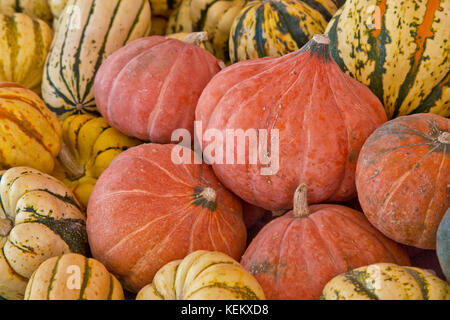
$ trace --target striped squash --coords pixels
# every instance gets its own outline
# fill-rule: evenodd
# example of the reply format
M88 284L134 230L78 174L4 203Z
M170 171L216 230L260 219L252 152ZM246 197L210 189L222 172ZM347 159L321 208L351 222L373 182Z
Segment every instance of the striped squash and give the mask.
M15 13L23 13L33 18L37 18L42 20L50 24L52 20L52 13L49 4L48 0L0 0L0 13L3 14L11 15Z
M450 117L450 0L407 1L387 0L348 0L327 27L327 33L331 40L332 55L342 70L368 86L383 102L389 118L414 113L434 113L444 116Z
M166 29L166 34L181 33L190 33L194 31L194 28L190 16L190 0L183 0L180 4L170 15Z
M93 89L93 85L96 72L106 57L129 42L138 38L149 34L151 25L150 7L147 0L70 0L62 14L59 21L61 25L58 29L44 69L44 76L42 88L42 95L48 107L62 120L75 113L86 113L97 114Z
M332 279L325 287L320 300L450 300L450 287L447 283L428 271L413 267L404 267L389 263L380 263L355 269L340 275Z
M227 62L229 61L229 50L228 46L231 28L234 20L241 10L246 4L248 0L190 0L190 17L194 27L194 30L207 32L209 40L212 49L211 53L215 55L217 58Z
M26 15L18 13L19 14L7 15L0 14L0 82L5 81L18 83L39 93L45 61L51 45L52 39L52 33L50 28L44 21L37 19L33 19Z
M5 169L17 166L27 166L32 167L44 172L49 173L54 169L55 159L60 151L62 131L61 126L55 115L50 112L38 95L32 91L14 83L0 82L0 168Z
M101 263L96 260L79 254L70 253L57 257L51 258L42 263L39 267L33 274L26 288L25 300L124 300L124 293L120 283Z
M97 180L113 159L122 152L141 143L141 141L127 136L108 125L104 118L86 114L84 115L72 115L62 122L63 130L63 140L65 144L62 149L59 158L65 169L62 176L55 174L54 175L65 183L72 191L80 202L86 207L92 190Z
M87 234L85 224L85 214L80 210L80 206L74 196L64 184L56 179L37 170L25 167L16 167L0 173L0 198L1 202L0 215L0 295L8 299L22 299L25 292L25 288L29 278L42 262L49 258L72 252L86 254L88 250Z
M56 31L59 25L59 18L63 11L68 1L69 0L48 0L48 2L50 6L51 11L53 15L53 29Z
M258 58L269 56L282 56L290 52L297 50L307 43L315 34L320 34L324 32L328 22L339 7L335 0L268 0L266 1L252 1L241 11L234 21L231 30L229 42L229 54L232 62Z
M178 7L178 6L181 1L182 0L149 0L151 6L151 10L152 14L157 15L161 15L168 16L170 15L170 11Z
M264 300L265 298L263 291L257 280L236 261L224 253L200 250L187 255L183 260L178 260L168 263L157 272L152 283L142 289L137 296L136 300Z

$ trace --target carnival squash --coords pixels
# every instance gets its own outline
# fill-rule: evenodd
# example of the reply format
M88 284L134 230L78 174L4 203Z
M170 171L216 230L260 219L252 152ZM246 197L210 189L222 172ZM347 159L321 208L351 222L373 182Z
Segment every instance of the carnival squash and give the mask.
M56 156L60 152L62 131L61 126L57 119L47 108L37 94L15 83L0 82L0 168L5 169L17 166L27 166L32 167L44 172L49 173L54 169Z
M126 136L114 128L111 128L103 118L86 114L84 115L74 115L69 117L62 122L63 130L63 137L64 145L59 155L59 159L64 168L63 175L55 175L69 187L84 207L87 207L88 201L93 188L98 178L114 158L122 152L141 143L139 140Z
M257 0L249 3L239 13L234 20L231 28L229 40L229 55L232 62L258 58L269 56L282 56L286 54L297 50L307 43L314 35L324 33L328 22L332 18L338 7L334 0L273 0L261 1Z
M207 51L193 44L158 36L153 36L137 40L120 49L109 57L103 64L97 74L95 81L95 96L98 109L106 120L111 126L128 135L142 140L160 143L170 143L172 139L172 133L178 129L186 129L193 135L195 112L198 99L204 88L213 76L220 70L219 61Z
M22 13L33 18L40 19L50 24L52 20L52 13L49 4L49 0L0 0L0 14L12 15L15 13Z
M181 33L190 33L195 31L190 16L190 0L182 0L178 7L172 12L169 18L168 23L166 29L166 34Z
M90 246L93 256L101 262L118 277L126 289L136 292L151 282L157 271L166 264L172 261L184 258L188 254L197 250L219 251L227 254L238 261L245 248L246 238L246 231L242 216L241 201L219 183L208 165L200 164L198 156L189 149L176 145L145 144L130 149L117 156L103 173L94 188L88 206L88 217L87 226Z
M42 96L49 108L62 120L73 114L82 113L97 114L93 89L94 79L96 73L104 59L112 53L130 41L149 34L151 25L150 6L148 0L69 0L59 19L60 26L57 30L44 70L44 77L42 87Z
M397 118L386 123L376 130L369 138L362 149L358 162L356 176L356 183L360 204L369 221L379 230L391 239L404 244L425 249L435 249L436 243L436 233L440 222L450 204L449 192L450 180L450 131L450 120L433 114L417 114Z
M307 186L303 184L295 191L294 210L274 220L264 227L251 243L242 258L241 264L256 277L263 289L267 299L292 299L297 300L318 299L326 283L339 274L358 267L381 262L390 262L409 266L409 259L404 249L385 237L368 223L361 213L343 206L328 204L314 205L308 208L307 201Z
M9 299L23 299L28 280L41 263L49 258L71 252L87 254L88 250L87 235L85 225L85 216L73 194L63 183L50 176L31 168L21 167L16 167L1 173L0 188L0 198L2 206L0 212L0 296Z
M368 136L387 119L382 105L368 88L343 73L330 57L328 38L317 34L308 44L299 51L279 58L268 57L240 62L228 67L215 76L203 91L196 109L196 120L199 124L195 133L202 144L205 157L212 165L216 175L226 187L247 202L269 210L291 209L294 192L300 182L306 182L310 187L310 203L329 201L347 201L356 196L354 177L359 151ZM223 146L212 139L216 132L219 137L227 137L227 131L235 134L241 141L238 149L224 138ZM248 147L259 146L248 150L244 134L251 138ZM223 158L230 148L230 160ZM239 150L246 147L245 154Z
M387 0L347 0L346 4L335 14L326 31L331 40L331 53L341 69L370 88L384 104L389 118L415 113L433 113L448 117L450 113L450 40L450 27L448 23L450 19L450 0L407 1Z
M450 281L450 208L449 208L443 218L438 228L436 248L437 254L441 268L446 278Z
M380 263L367 266L361 267L342 274L332 279L324 288L321 298L323 300L450 300L450 287L447 283L430 272L419 268L399 266L391 263Z
M36 92L40 92L40 88L45 61L52 41L52 33L50 28L44 21L37 19L33 19L26 15L18 13L19 14L7 15L0 14L0 82L16 82Z
M214 252L199 250L188 255L182 260L178 260L168 263L157 272L152 283L144 287L137 295L137 300L264 300L265 298L261 287L254 277L232 258L221 252Z
M124 300L124 293L121 285L117 279L98 261L79 254L70 253L57 257L51 258L42 263L39 267L33 274L26 288L25 296L25 300Z

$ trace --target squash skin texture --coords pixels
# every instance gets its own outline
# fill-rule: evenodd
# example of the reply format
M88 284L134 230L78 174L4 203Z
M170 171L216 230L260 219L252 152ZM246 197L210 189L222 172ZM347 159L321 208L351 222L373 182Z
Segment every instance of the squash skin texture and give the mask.
M430 272L419 268L409 267L403 267L390 263L380 263L367 266L361 267L333 278L325 287L320 299L323 300L450 300L450 285Z
M71 253L56 257L51 258L42 263L39 267L33 274L27 286L24 300L124 300L124 293L120 283L101 263L94 259L78 254Z
M279 171L272 175L261 176L262 166L259 159L257 164L212 164L214 172L224 185L245 201L268 210L292 209L292 197L299 183L306 182L310 189L309 199L310 203L351 200L356 194L354 176L359 151L366 139L376 128L387 120L383 107L379 101L368 88L343 73L330 57L326 45L317 44L313 38L302 50L278 58L270 57L239 62L223 70L213 78L201 95L196 111L196 120L202 123L203 132L196 132L197 137L203 137L207 129L218 129L225 138L225 129L264 129L269 133L274 129L279 130ZM203 150L209 146L212 142L203 140ZM223 150L227 150L225 141Z
M2 14L11 15L15 13L22 13L26 15L36 19L40 19L50 24L52 20L52 13L49 4L49 0L0 0L0 13Z
M327 27L326 34L330 37L332 55L342 70L370 88L383 103L389 119L408 114L423 113L433 113L446 117L450 116L450 61L449 57L450 47L450 29L448 25L450 9L450 2L446 0L408 1L386 0L347 0L345 4L335 15Z
M87 254L88 250L87 234L85 224L86 217L75 197L63 183L50 176L31 168L21 167L16 167L1 173L0 192L2 207L0 211L0 224L10 221L12 228L0 237L0 295L10 300L23 299L27 283L29 279L42 262L49 258L72 252Z
M206 164L185 164L177 165L172 162L171 155L175 145L146 144L129 149L115 158L99 179L93 190L88 206L88 216L87 227L92 254L119 278L126 289L136 292L151 282L157 271L168 262L184 258L189 253L198 250L207 250L224 252L236 260L240 259L246 244L246 231L242 216L242 208L240 200L222 186ZM206 190L215 194L215 200L207 200ZM182 149L192 158L195 154L189 149Z
M159 36L153 36L146 38L139 39L119 50L109 57L101 67L96 77L95 84L95 95L99 111L111 126L128 135L146 141L151 141L157 143L171 143L172 132L177 129L187 129L193 137L195 112L198 99L204 88L214 75L220 71L219 60L205 50L197 46L180 41ZM194 73L196 78L191 78Z
M55 166L55 160L60 150L61 146L62 128L55 115L50 112L38 95L16 83L0 82L0 111L1 115L0 126L0 168L5 169L18 166L27 166L35 168L46 173L52 172Z
M379 230L390 238L400 243L424 249L436 249L436 233L440 222L450 204L450 199L448 195L448 187L450 183L450 156L449 152L450 144L450 138L447 138L447 143L443 142L444 137L449 135L450 125L450 120L433 114L417 114L397 118L388 122L380 127L371 135L362 148L357 167L356 182L360 204L368 220Z
M240 264L230 257L220 252L213 252L201 250L191 253L182 260L177 260L169 263L160 269L156 274L152 283L144 287L137 295L136 300L264 300L265 297L261 287L254 277L249 274Z
M0 82L14 82L34 91L40 93L43 70L47 55L49 52L53 37L50 27L43 21L38 19L34 19L24 14L18 13L11 15L0 14Z
M437 239L436 248L437 254L441 268L447 280L450 280L450 208L449 208L440 223L437 234Z
M42 86L42 96L48 107L62 120L73 114L85 113L98 115L95 100L93 87L95 76L105 58L126 44L136 39L149 34L151 27L151 14L148 0L129 0L125 1L113 0L69 0L58 21L58 26L44 69L44 74Z
M267 299L272 300L314 300L319 298L324 287L332 278L351 269L378 262L391 262L409 266L409 259L404 249L373 228L360 212L343 206L326 204L309 206L309 217L296 217L292 211L281 217L274 220L264 227L252 241L242 258L241 263L261 284Z

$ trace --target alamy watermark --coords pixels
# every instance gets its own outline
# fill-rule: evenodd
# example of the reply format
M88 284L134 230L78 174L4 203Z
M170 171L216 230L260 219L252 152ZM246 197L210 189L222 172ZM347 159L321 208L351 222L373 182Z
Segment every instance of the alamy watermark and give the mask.
M178 129L173 132L171 137L172 141L179 144L172 151L171 160L176 164L200 164L204 162L208 164L239 164L260 165L260 175L275 175L279 170L279 158L280 142L278 129L248 129L244 131L243 129L229 129L221 130L209 128L203 132L201 121L195 121L194 125L196 133L201 134L194 139L188 129ZM193 151L200 156L192 158L192 152L185 149L195 150ZM192 141L194 140L194 146L192 149Z

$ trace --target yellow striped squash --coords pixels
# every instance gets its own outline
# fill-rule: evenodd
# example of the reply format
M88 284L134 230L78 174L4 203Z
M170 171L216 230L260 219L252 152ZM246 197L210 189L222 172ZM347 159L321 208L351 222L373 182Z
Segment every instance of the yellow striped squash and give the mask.
M173 261L161 268L156 274L151 284L141 289L136 298L138 300L264 300L265 298L262 288L253 276L244 269L240 264L224 253L200 250L192 253L187 256L182 260Z
M163 15L168 17L170 15L170 11L177 8L181 1L182 0L149 0L151 6L151 10L153 15Z
M323 300L450 300L450 286L444 281L428 271L413 267L404 267L388 263L380 263L355 269L334 278L325 286L321 298Z
M60 26L57 30L44 70L44 75L42 87L42 96L48 106L60 119L64 119L70 115L78 113L88 113L97 114L93 89L95 75L103 60L112 53L134 39L148 35L150 31L151 23L150 6L148 0L69 0L59 20Z
M32 91L14 83L0 83L0 169L6 169L17 166L27 166L32 167L44 172L49 173L53 171L55 163L55 159L60 151L61 146L62 128L55 115L50 112L38 95Z
M189 33L194 31L194 30L190 16L190 0L183 0L180 4L171 14L169 18L166 30L166 34L183 33Z
M369 87L383 103L389 118L415 113L435 113L446 117L450 116L450 1L444 0L404 1L390 0L348 0L329 24L326 31L331 41L332 55L342 70Z
M108 166L114 158L124 151L143 142L127 136L108 125L104 118L86 114L84 115L73 115L64 120L62 124L63 128L63 136L64 146L59 156L59 159L64 168L62 177L60 170L52 175L63 181L72 191L80 202L86 207L92 190L99 177Z
M226 62L229 61L229 43L230 31L234 20L241 10L246 4L248 0L190 0L190 17L195 31L206 31L212 48L211 53L215 55L217 58Z
M241 11L234 21L231 29L231 33L229 41L229 54L232 62L258 58L269 56L282 56L290 52L298 50L305 44L316 34L321 34L324 32L328 22L332 17L338 8L338 3L333 0L268 0L266 1L252 1Z
M23 13L33 18L40 19L50 24L52 20L52 13L49 5L48 0L0 0L0 13L3 14L11 15L15 13Z
M111 274L107 270L99 261L79 254L70 253L57 257L51 258L42 263L39 267L33 274L26 288L25 300L124 300L124 293L121 285L117 279Z
M60 181L35 169L24 167L16 167L0 173L0 198L1 202L0 213L0 296L9 299L23 299L26 285L33 272L48 258L72 252L86 254L88 250L85 215L80 209L80 205L69 189Z
M7 15L0 14L0 81L15 82L35 91L40 93L40 87L45 61L51 45L52 39L52 33L50 28L46 23L41 20L31 18L27 15L18 13L19 14Z

